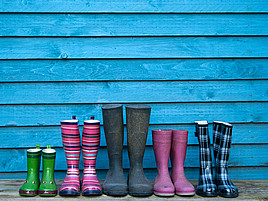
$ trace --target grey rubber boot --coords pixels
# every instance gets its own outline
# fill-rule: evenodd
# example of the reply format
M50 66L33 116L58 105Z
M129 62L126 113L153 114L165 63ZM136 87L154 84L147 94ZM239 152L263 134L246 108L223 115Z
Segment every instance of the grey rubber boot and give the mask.
M130 161L130 167L128 179L129 190L129 194L133 196L149 196L153 194L153 186L144 175L143 166L143 160L145 149L148 132L149 123L150 117L151 107L146 105L130 105L126 107L126 115L127 129L127 133L128 153Z
M123 196L127 195L128 191L127 182L124 175L122 165L123 138L124 138L123 115L123 109L121 104L107 104L102 107L103 119L104 128L109 160L109 170L107 174L106 179L103 185L103 190L104 194L115 196Z

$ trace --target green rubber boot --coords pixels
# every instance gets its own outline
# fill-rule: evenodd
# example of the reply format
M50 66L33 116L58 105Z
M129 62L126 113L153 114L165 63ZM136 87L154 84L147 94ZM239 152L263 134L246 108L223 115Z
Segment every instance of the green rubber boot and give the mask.
M25 182L21 187L19 190L19 194L23 196L36 196L37 194L38 189L39 185L39 173L41 156L41 152L40 145L36 145L36 149L28 149L27 152L27 177Z
M50 145L47 145L47 149L45 149L42 151L43 161L43 173L40 186L38 192L39 195L42 196L55 196L57 195L57 191L56 184L54 178L54 172L55 162L56 152L53 148L52 150Z

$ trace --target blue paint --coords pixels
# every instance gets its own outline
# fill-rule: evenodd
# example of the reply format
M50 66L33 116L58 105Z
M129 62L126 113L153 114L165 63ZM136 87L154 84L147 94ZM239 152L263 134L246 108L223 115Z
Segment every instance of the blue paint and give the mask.
M194 120L217 120L226 121L234 124L232 149L230 159L230 174L232 179L268 179L266 175L268 164L267 158L268 150L268 97L267 93L268 67L268 3L264 0L251 1L247 0L227 1L218 0L210 1L194 1L186 0L182 3L172 0L105 1L99 0L94 1L56 0L38 0L18 1L0 1L0 87L0 129L2 141L0 147L0 178L24 178L26 167L26 150L40 143L43 148L50 143L57 151L56 176L63 179L66 164L61 140L59 122L76 114L81 123L93 115L102 122L101 106L109 102L126 104L143 103L152 106L152 112L144 162L145 171L150 180L156 176L156 167L152 146L151 130L158 128L189 129L189 143L186 161L186 174L189 179L196 179L198 174L198 144L194 134ZM97 163L100 178L104 180L108 165L108 159L103 128L101 128L101 143ZM125 132L123 159L123 165L126 173L129 165Z

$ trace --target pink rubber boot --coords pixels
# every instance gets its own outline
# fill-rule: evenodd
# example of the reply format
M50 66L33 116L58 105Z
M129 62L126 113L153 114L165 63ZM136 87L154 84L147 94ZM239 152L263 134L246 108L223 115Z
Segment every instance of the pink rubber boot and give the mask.
M175 189L173 185L169 174L168 167L168 163L170 154L172 135L172 130L171 130L157 129L159 130L154 130L152 131L153 143L153 148L154 150L157 167L158 173L155 179L154 184L154 194L158 196L163 196L167 197L170 196L174 196L174 193Z
M172 146L171 151L171 156L172 172L171 176L175 189L177 195L193 195L195 194L195 190L193 186L187 179L185 176L184 171L184 164L186 153L187 148L188 132L187 130L173 130Z

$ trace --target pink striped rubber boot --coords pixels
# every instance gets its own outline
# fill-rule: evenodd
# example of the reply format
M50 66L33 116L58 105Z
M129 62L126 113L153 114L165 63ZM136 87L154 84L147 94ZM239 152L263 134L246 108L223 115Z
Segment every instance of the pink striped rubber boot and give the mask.
M80 195L80 184L79 163L81 146L80 143L80 136L79 129L78 120L76 120L74 115L73 120L67 120L61 121L61 131L64 150L67 162L67 173L63 183L62 184L59 190L59 195L64 196L76 196Z
M153 147L155 155L156 162L157 168L158 173L155 179L154 186L154 194L158 196L162 196L166 197L170 196L174 196L174 193L175 189L173 185L170 177L168 168L168 164L170 153L172 138L172 130L157 129L159 130L154 130L152 131L153 143Z
M82 195L86 196L95 195L101 195L102 193L102 189L97 177L95 168L96 160L97 155L100 142L100 121L98 120L94 120L94 116L91 116L91 120L88 120L84 121L83 133L82 138L82 150L84 165L84 169L82 183Z
M187 196L195 194L195 190L193 186L187 179L185 176L184 171L184 163L186 155L188 136L188 131L186 130L173 130L172 141L171 156L172 172L171 177L175 187L175 191L177 195Z

